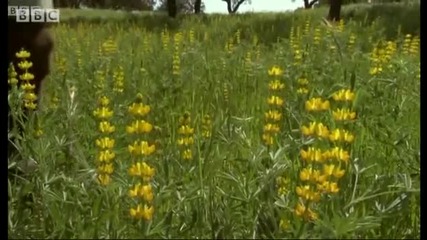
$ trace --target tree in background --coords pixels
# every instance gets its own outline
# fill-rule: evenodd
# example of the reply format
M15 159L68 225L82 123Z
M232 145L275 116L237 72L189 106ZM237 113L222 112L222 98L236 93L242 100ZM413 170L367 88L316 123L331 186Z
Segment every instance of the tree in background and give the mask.
M221 0L227 3L227 9L229 14L233 14L237 12L238 8L244 3L251 3L250 0Z
M166 0L167 2L167 8L169 17L175 18L177 15L177 5L176 0Z
M194 10L195 14L197 14L201 13L202 7L202 1L200 0L195 0L194 6Z
M308 0L304 0L304 8L307 9L311 9L313 6L314 5L317 3L318 3L319 0L310 0L312 1Z
M186 13L196 13L196 14L204 12L205 8L205 7L204 3L200 0L175 0L176 4L177 12ZM167 4L168 0L159 0L159 7L156 9L159 11L164 11L168 10L168 6Z
M340 17L342 2L342 0L330 0L330 6L329 10L328 19L330 21L340 21L341 18Z

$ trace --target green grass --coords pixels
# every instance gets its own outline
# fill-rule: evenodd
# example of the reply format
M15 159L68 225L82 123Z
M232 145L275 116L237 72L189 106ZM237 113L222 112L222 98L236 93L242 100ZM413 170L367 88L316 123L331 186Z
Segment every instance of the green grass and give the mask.
M20 164L31 157L38 163L37 170L23 177L9 178L9 210L8 233L10 238L293 238L420 238L419 199L420 120L419 99L419 55L403 53L403 36L396 39L397 49L379 76L369 74L372 65L370 55L374 45L385 38L377 25L361 26L359 22L347 22L344 31L333 30L327 35L327 28L315 19L307 29L303 16L300 24L291 24L295 33L299 29L301 37L294 41L305 54L304 61L296 65L288 38L282 38L266 44L256 40L263 36L245 34L245 29L226 32L219 24L209 28L198 25L196 19L185 23L174 31L152 32L136 24L107 22L101 27L95 24L82 22L73 27L65 24L53 28L57 41L54 57L54 68L44 86L40 109L31 119L22 140L15 142L20 148L20 155L9 158L9 165ZM350 152L349 164L340 164L345 173L338 183L339 193L323 194L321 200L311 208L319 215L317 221L306 221L295 215L294 208L298 201L296 187L301 185L300 171L306 163L300 158L300 150L312 145L325 150L335 145L328 141L302 136L300 129L311 121L321 122L331 129L346 128L355 135L355 142L347 145L337 144ZM155 153L143 159L156 170L152 181L154 214L152 221L136 221L129 217L129 208L137 204L128 195L129 187L138 180L128 175L128 170L135 158L130 155L127 147L139 137L126 133L126 127L134 118L129 115L128 108L137 98L139 92L144 103L150 105L152 111L144 118L155 126L151 133L140 136L156 146ZM97 184L95 159L99 150L94 142L101 136L93 112L98 106L98 98L106 95L115 114L110 120L116 131L109 136L115 139L114 171L111 184L105 187ZM283 90L275 94L284 98L284 106L278 109L283 115L273 146L266 147L262 139L268 97L272 94L268 87L271 78L267 73L274 64L284 69L284 75L279 79L286 85ZM185 112L189 113L194 131L193 160L184 160L178 145L180 118ZM331 110L318 113L306 112L304 105L312 96L330 100ZM332 112L339 106L347 106L357 113L357 119L344 124L333 121ZM332 98L333 92L354 86L356 97L351 103L337 103ZM202 118L208 113L212 121L211 138L203 138ZM298 94L298 80L304 72L309 82L307 95ZM111 54L100 54L99 49L109 39L118 47ZM114 92L115 75L123 71L123 92ZM180 57L180 76L172 75L173 56ZM314 28L319 28L322 36L320 45L313 45ZM39 138L33 134L35 115L43 133ZM182 33L182 40L175 54L174 32ZM278 176L289 180L283 187L281 194L276 183ZM351 32L356 36L355 48L347 48ZM287 229L279 227L280 219L289 222ZM16 104L20 99L11 95L10 104ZM226 43L233 43L231 53L225 49ZM32 194L32 203L24 198L28 193ZM314 164L313 168L323 170L322 164ZM291 28L281 30L289 36ZM194 29L194 40L189 36Z

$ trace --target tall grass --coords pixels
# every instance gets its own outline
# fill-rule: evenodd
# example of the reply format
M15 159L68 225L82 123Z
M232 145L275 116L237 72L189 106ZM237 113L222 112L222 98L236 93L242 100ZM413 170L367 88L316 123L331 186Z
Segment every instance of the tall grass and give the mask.
M247 34L240 28L228 35L215 36L221 27L203 29L195 24L170 31L152 32L133 24L106 23L101 26L83 22L74 27L64 24L54 28L57 44L54 56L54 70L45 83L39 110L31 114L24 136L16 141L20 154L9 159L10 166L34 159L38 164L36 170L22 177L9 178L9 211L8 232L10 238L356 238L420 238L419 202L419 39L415 36L402 36L388 43L376 25L368 27L352 21L333 26L324 26L319 21L307 18L300 24L294 24L285 29L289 38L279 38L269 46L258 41L262 36ZM19 114L20 89L12 88L10 103ZM115 157L99 157L108 148ZM36 117L38 126L36 135L31 119ZM320 149L316 156L310 153L310 147ZM32 201L25 198L30 192Z

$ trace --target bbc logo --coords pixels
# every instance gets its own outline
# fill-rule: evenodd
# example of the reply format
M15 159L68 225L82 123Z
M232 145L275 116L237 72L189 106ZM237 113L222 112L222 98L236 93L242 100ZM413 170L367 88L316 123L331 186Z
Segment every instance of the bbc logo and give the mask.
M16 22L24 22L22 23L29 22L34 22L38 23L43 22L59 22L60 14L59 9L47 9L36 6L8 6L8 16L16 16Z

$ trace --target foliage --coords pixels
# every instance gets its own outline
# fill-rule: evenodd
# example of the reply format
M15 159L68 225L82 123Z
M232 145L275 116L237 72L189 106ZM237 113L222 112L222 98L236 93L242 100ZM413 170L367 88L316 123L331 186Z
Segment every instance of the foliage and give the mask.
M8 236L12 238L286 238L420 238L419 162L420 158L420 78L419 37L400 35L393 39L386 39L378 21L364 27L359 21L346 21L337 26L326 26L309 14L301 13L281 29L287 37L261 42L262 36L252 29L246 33L242 23L267 18L274 20L278 15L212 16L210 26L202 25L204 18L186 18L174 28L166 29L162 24L150 32L137 22L104 22L103 27L82 21L75 26L65 22L53 28L57 40L54 69L44 87L39 111L31 115L23 137L14 142L20 154L9 158L9 167L20 166L30 158L38 162L37 170L20 177L8 176ZM320 195L307 202L307 198L317 193L304 194L305 182L318 171L326 175L331 168L336 180L315 186ZM16 120L23 114L19 107L23 93L13 86L8 98ZM322 157L316 156L316 163L308 164L310 145L324 150ZM342 143L332 131L345 128L348 133ZM13 85L18 77L9 72L9 83ZM110 150L109 164L100 152ZM344 149L337 156L334 146ZM151 167L136 167L142 161ZM301 211L301 201L305 204L307 211ZM321 98L321 106L311 98ZM134 176L138 171L144 178ZM314 121L316 128L309 127Z

